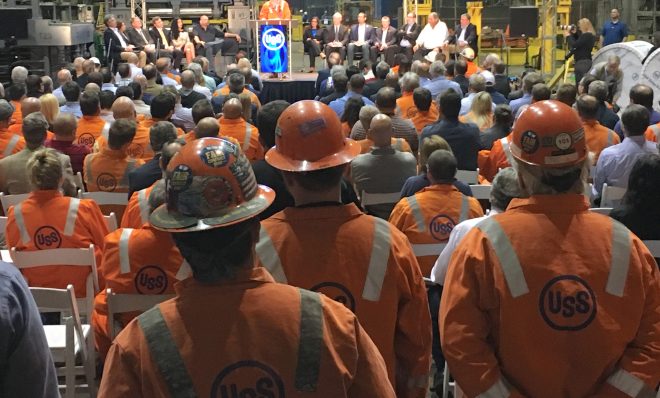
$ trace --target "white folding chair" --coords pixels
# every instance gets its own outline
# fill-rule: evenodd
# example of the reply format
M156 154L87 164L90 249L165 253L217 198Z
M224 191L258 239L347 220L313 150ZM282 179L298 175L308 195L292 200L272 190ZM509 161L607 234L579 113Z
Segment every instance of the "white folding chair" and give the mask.
M479 169L478 169L474 171L468 170L458 170L455 177L458 180L464 183L469 185L472 184L478 184L478 181Z
M95 201L99 206L108 205L121 205L126 206L128 203L128 194L124 192L80 192L80 197L84 199L91 199Z
M118 229L118 226L115 213L113 212L112 212L108 215L104 215L104 219L109 232L112 232Z
M443 383L443 387L442 398L448 398L449 396L450 391L453 398L456 396L455 382L450 382L450 375L447 362L445 360L444 366ZM438 366L437 363L436 366Z
M447 243L436 243L432 244L412 244L413 253L414 253L416 257L431 256L439 256L442 251L445 247Z
M601 200L601 207L614 207L619 204L624 195L626 191L626 188L608 186L605 182L603 185Z
M363 206L366 206L382 204L393 204L397 203L401 200L401 196L400 192L386 193L369 193L362 190L361 197L361 202Z
M79 191L85 192L85 189L83 179L81 172L77 172L74 176L74 181L76 186Z
M152 295L130 294L117 294L112 292L112 289L106 289L107 300L108 320L108 330L110 335L110 339L114 340L115 336L121 331L121 325L115 321L115 315L130 312L144 312L162 302L174 297L174 295Z
M473 185L471 183L470 188L472 191L473 197L479 200L489 200L490 198L490 194L492 189L492 185L481 185L479 184Z
M68 284L67 289L30 288L32 294L40 312L60 312L63 324L57 325L44 325L44 329L47 340L57 371L58 377L64 377L65 384L59 386L60 390L64 390L64 398L72 398L76 396L76 392L86 390L90 397L95 397L97 393L96 389L93 335L92 328L87 324L82 324L75 297L74 287ZM76 384L77 376L85 376L87 384ZM76 360L79 356L81 365L77 365Z
M0 216L0 234L4 234L5 232L6 226L8 221L8 217L2 216Z
M646 245L653 257L660 258L660 240L643 240L644 244Z
M21 202L29 197L29 193L24 194L6 195L0 192L0 200L5 216L8 212L9 207L13 206Z
M590 208L589 210L595 213L602 214L608 216L613 209L614 208L608 207L601 207L599 208Z

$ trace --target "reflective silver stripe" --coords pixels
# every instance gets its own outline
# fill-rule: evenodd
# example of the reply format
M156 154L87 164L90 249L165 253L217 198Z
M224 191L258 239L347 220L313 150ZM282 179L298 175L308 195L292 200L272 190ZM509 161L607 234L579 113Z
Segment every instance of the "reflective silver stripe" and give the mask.
M644 382L640 379L628 372L620 368L607 379L607 383L611 385L622 392L632 397L637 397L640 392L645 388Z
M414 253L416 257L431 256L439 256L442 251L446 246L446 243L438 243L434 244L411 244Z
M411 210L417 226L417 230L420 232L426 232L426 225L425 220L420 207L416 199L416 195L413 195L405 198Z
M13 151L19 141L20 137L17 135L12 135L3 153L3 157L6 157L12 154Z
M613 144L614 136L615 133L611 130L608 130L607 145L607 146L611 146Z
M133 228L126 228L122 230L122 231L119 243L120 274L126 274L130 272L129 242L130 237L133 231Z
M508 161L510 165L514 165L513 164L512 156L510 148L510 144L507 137L503 137L505 138L500 139L501 145L502 143L503 150Z
M288 282L285 274L277 251L266 229L262 225L260 232L260 239L256 246L256 252L262 264L271 274L276 281L285 284Z
M21 241L25 244L29 243L31 239L27 231L21 207L21 203L16 204L18 205L13 206L14 210L14 215L17 227L18 227Z
M149 209L150 211L147 195L146 195L148 188L139 191L137 196L138 204L140 211L140 215L142 223L143 224L149 221Z
M84 179L86 184L89 185L93 182L92 173L92 163L95 157L95 153L94 155L93 153L86 156L84 161L85 165L85 172Z
M72 236L75 230L75 226L77 218L77 214L80 202L80 199L75 198L71 198L69 204L67 215L66 222L63 233L66 236Z
M101 135L105 138L106 142L106 146L107 144L107 140L109 139L109 135L110 123L106 122L102 130ZM100 147L99 150L101 149Z
M242 149L246 153L250 146L250 141L252 133L252 127L248 122L244 122L246 123L246 127L244 141Z
M470 209L469 202L469 198L465 195L460 195L462 196L461 203L461 208L459 218L459 223L464 221L468 219L469 209Z
M315 392L317 388L321 362L321 354L323 343L323 312L320 295L317 293L299 289L301 304L300 336L299 340L297 366L295 376L295 386L298 391Z
M175 277L176 277L177 280L183 280L191 276L192 275L192 271L191 267L188 262L184 259Z
M492 218L488 218L476 225L486 236L490 242L497 256L512 297L516 298L529 292L525 277L517 255L508 237L497 221Z
M153 308L138 316L138 323L143 332L146 341L153 361L156 365L168 388L170 396L180 398L192 398L197 396L194 389L192 381L169 329L158 306Z
M374 301L379 301L384 280L387 269L390 254L391 240L390 224L386 221L378 218L374 218L374 233L371 256L370 257L368 270L362 295L365 300Z
M617 221L612 220L612 256L610 270L606 287L606 292L615 296L622 297L624 293L629 267L631 250L631 240L629 230Z
M510 391L502 380L500 379L486 391L478 395L476 398L506 398L510 396Z

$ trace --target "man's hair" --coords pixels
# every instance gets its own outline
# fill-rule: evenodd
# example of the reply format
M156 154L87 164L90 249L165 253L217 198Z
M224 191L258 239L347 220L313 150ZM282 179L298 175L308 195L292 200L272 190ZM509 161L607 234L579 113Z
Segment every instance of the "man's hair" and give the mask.
M175 97L169 93L161 93L153 98L150 107L150 112L152 117L158 119L165 119L170 112L174 112L176 101Z
M365 79L363 75L361 74L356 74L352 76L351 75L350 82L351 90L355 91L359 91L363 89L365 84Z
M493 68L494 74L498 74L500 75L505 73L506 71L506 64L505 64L502 62L496 62L493 64Z
M508 167L499 171L496 175L492 183L490 198L491 207L499 211L505 211L513 198L519 198L522 196L518 180L517 173L513 167Z
M184 88L193 88L196 82L194 72L187 70L181 73L181 83Z
M456 61L450 59L444 63L445 70L444 75L449 77L453 77L455 75L455 71Z
M503 125L510 126L513 121L513 117L512 108L507 104L500 104L495 107L494 114L494 122L499 125Z
M372 64L370 60L366 59L361 59L358 64L358 66L360 70L364 70L366 69L371 70L372 68Z
M339 73L341 74L333 75L333 82L335 89L335 91L340 92L345 92L347 91L348 83L348 76L344 73Z
M98 94L84 92L80 97L80 105L81 111L84 116L92 116L96 115L99 111L100 105L100 100Z
M227 79L227 85L231 93L232 92L238 94L242 93L245 86L245 76L240 73L231 73Z
M438 150L446 150L452 152L451 148L445 139L437 135L433 135L423 139L420 145L419 152L419 157L418 162L420 166L420 171L425 173L427 170L427 163L428 159L432 153Z
M346 69L346 74L349 79L349 81L351 77L356 74L361 74L361 70L355 65L349 65Z
M338 186L341 182L342 177L346 168L346 164L319 170L304 172L292 172L284 171L282 172L285 178L289 178L294 181L304 189L304 190L312 192L326 192Z
M141 84L136 82L132 82L127 86L130 87L133 91L133 100L137 100L142 98L143 93Z
M62 164L55 149L45 148L34 153L27 161L26 166L30 182L37 190L58 190L63 174Z
M635 84L630 90L629 95L630 101L636 104L642 105L648 109L651 109L653 106L654 93L652 88L644 84Z
M392 110L396 108L396 93L394 89L390 87L382 87L377 93L375 102L377 107L381 110Z
M107 67L102 67L99 72L100 73L101 73L103 79L103 83L111 83L112 81L113 76L112 75L111 69Z
M160 152L164 144L174 141L177 137L177 130L175 126L170 122L164 121L159 121L153 125L150 129L150 146L154 152Z
M381 61L376 64L374 75L380 80L384 80L389 72L390 70L390 65L383 61Z
M88 76L88 82L97 84L100 88L103 84L104 81L103 74L99 72L90 72Z
M600 103L604 103L607 99L608 95L608 89L607 85L604 81L596 80L589 85L588 94L596 98Z
M29 149L35 149L43 145L49 125L44 115L40 112L35 112L24 117L22 124L22 131L26 144Z
M482 75L478 74L474 74L470 76L469 81L469 87L472 91L477 93L482 92L486 90L486 81L484 77Z
M29 93L35 93L41 91L41 88L43 83L40 76L32 74L28 75L25 81L26 88Z
M158 58L155 65L158 72L162 73L169 67L171 62L169 58L165 57Z
M454 180L457 170L457 160L451 151L443 150L435 150L429 157L426 164L428 172L436 183L450 183Z
M180 99L181 95L179 91L177 90L175 86L169 85L164 85L162 89L162 93L164 93L169 94L173 96L175 100L175 104Z
M420 111L428 111L432 103L432 95L430 91L426 88L418 87L413 92L413 101L416 108Z
M444 76L446 72L445 64L443 62L439 61L434 61L430 66L429 72L432 78L440 77Z
M399 84L403 92L413 92L416 88L420 87L420 82L419 77L416 73L410 72L406 72L399 80Z
M67 137L73 139L76 135L77 123L77 119L73 114L69 113L60 113L52 122L51 129L54 134L58 137Z
M109 20L114 18L116 19L115 15L111 14L106 14L104 18L104 23L107 27Z
M594 97L589 95L583 95L578 98L577 103L577 109L580 117L584 119L593 120L597 119L597 116L599 108L599 104L598 100Z
M112 91L106 90L100 92L98 96L101 109L111 109L112 105L113 104L115 99L115 95Z
M66 82L62 87L62 92L67 102L78 102L81 92L80 88L77 83L72 81L70 82Z
M622 115L621 120L626 136L640 136L644 134L649 125L650 113L646 107L636 104L630 104L624 111Z
M454 70L454 75L465 75L467 71L467 64L465 60L464 59L460 59L457 61L455 61Z
M128 86L121 86L123 87L118 87L115 93L115 99L122 97L126 97L132 100L135 99L135 95L132 87ZM106 109L108 108L103 108Z
M577 90L576 86L572 84L563 84L557 89L556 96L556 100L557 100L570 106L574 104L576 100Z
M258 111L256 119L256 126L259 131L259 138L265 148L272 148L275 144L275 132L277 128L277 122L279 117L290 104L283 100L276 100L265 104Z
M549 87L545 84L543 83L537 83L532 89L532 97L534 101L538 101L549 100L551 97L551 91Z
M201 120L206 117L215 117L215 115L212 104L208 100L204 99L200 99L192 106L191 110L193 121L196 125Z
M11 73L11 77L12 83L25 83L26 80L28 76L28 69L22 66L16 66L12 69Z
M95 71L95 62L90 59L86 59L84 62L83 60L82 69L84 73L89 75L91 73Z
M147 80L152 80L157 78L158 72L155 66L151 64L146 64L142 69L143 74Z
M377 115L381 113L380 112L377 107L370 105L366 105L361 108L359 112L359 119L365 131L367 131L370 127L371 120Z
M154 26L157 21L161 21L162 20L161 17L157 16L154 16L151 20L151 25Z
M453 90L447 90L439 96L438 104L441 111L444 117L452 119L458 118L460 112L461 106L461 96Z
M532 94L531 93L534 86L539 83L544 83L544 81L541 75L535 72L531 72L526 75L523 79L523 92Z
M583 194L586 181L589 171L589 161L587 157L585 160L578 164L559 168L543 168L536 166L527 164L515 158L514 165L522 182L521 189L524 185L524 196L541 195L554 195L568 193Z
M123 146L132 142L136 134L137 126L135 120L125 119L116 119L110 127L108 135L108 146L112 149L118 150Z
M131 73L131 69L128 63L120 63L117 68L118 73L121 78L127 78L129 77Z
M15 84L12 84L7 90L7 95L9 100L14 101L20 101L27 93L26 85L23 83L19 83ZM73 84L77 87L79 86L78 85L74 83Z

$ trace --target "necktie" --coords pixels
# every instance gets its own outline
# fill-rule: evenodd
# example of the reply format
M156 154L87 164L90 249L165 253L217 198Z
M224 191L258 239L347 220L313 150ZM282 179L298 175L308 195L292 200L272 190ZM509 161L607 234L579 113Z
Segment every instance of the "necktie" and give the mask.
M337 25L335 28L335 40L337 41L339 40L338 36L338 32L339 28Z
M158 29L158 30L160 34L161 40L164 48L165 47L169 47L168 41L167 40L162 29Z
M145 43L146 44L148 44L148 41L144 35L142 29L140 29L139 32Z

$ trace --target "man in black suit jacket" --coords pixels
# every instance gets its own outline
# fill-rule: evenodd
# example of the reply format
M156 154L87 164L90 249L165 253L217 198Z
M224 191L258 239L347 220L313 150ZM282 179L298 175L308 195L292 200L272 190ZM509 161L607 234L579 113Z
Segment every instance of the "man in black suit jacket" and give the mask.
M416 14L412 12L407 14L406 20L406 24L399 29L397 33L398 34L397 43L400 48L408 58L411 61L413 54L413 49L415 42L421 31L421 27L416 23Z
M392 66L394 60L394 56L399 49L397 45L397 30L390 26L390 19L387 15L381 18L381 27L376 29L373 39L374 44L371 48L371 59L374 64L379 55L383 54L385 62Z
M185 108L192 108L194 104L198 101L202 99L206 100L207 99L205 95L193 90L196 83L194 73L190 70L186 70L181 73L181 82L182 88L180 89L181 99L181 105Z
M325 69L319 70L317 78L315 85L315 96L319 96L323 89L327 84L327 80L330 76L332 67L341 63L340 53L336 52L331 52L327 59L328 67L329 68Z
M362 95L369 98L376 95L376 94L381 88L385 86L385 80L390 70L390 65L383 61L382 61L375 65L374 74L376 79L366 84L363 90Z
M373 42L374 28L370 25L366 24L366 15L363 11L358 14L358 24L351 25L348 48L348 64L352 66L356 49L357 48L361 48L361 53L364 58L370 57L370 50Z
M454 51L449 50L452 53L458 53L467 46L473 49L476 55L478 51L476 26L470 23L470 16L467 14L462 14L460 18L460 24L455 27L454 35L450 36L448 43L450 46L454 44Z
M147 29L143 29L141 19L137 16L131 18L131 28L126 28L126 33L131 45L133 45L135 49L146 52L149 62L155 63L156 55L156 48L153 40Z
M323 42L325 43L324 52L327 58L331 52L339 52L342 62L346 54L346 49L349 39L349 29L341 24L342 20L342 15L336 12L333 16L333 24L327 27L324 33L324 38Z
M153 41L157 43L156 49L157 51L158 57L163 56L169 57L173 59L173 66L175 70L179 68L184 54L181 50L174 48L172 41L172 35L171 30L164 29L162 20L159 16L152 19L152 26L150 33Z

